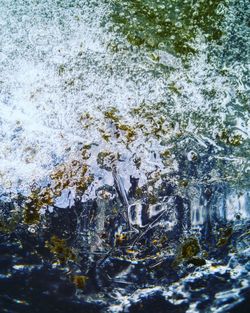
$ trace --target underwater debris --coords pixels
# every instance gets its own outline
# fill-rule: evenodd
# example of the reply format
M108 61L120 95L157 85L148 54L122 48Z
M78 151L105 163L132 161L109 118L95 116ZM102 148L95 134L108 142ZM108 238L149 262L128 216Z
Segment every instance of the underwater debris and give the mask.
M106 131L103 131L103 132L102 137L106 142L110 142L109 141L111 137L112 136L104 132Z
M189 161L193 161L194 162L198 160L198 154L194 151L190 151L189 153L188 151L187 157Z
M168 89L175 94L179 96L181 95L181 92L179 88L177 87L175 83L172 83L168 85Z
M58 75L61 76L65 73L65 69L66 69L64 64L61 64L58 68Z

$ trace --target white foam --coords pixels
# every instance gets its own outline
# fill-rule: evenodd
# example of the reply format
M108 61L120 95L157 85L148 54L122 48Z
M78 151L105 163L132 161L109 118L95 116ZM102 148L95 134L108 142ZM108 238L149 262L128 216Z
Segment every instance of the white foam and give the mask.
M14 2L0 0L0 23L2 27L0 35L0 141L0 186L6 191L26 190L31 183L45 178L56 165L78 157L80 153L79 149L84 143L95 142L100 145L96 152L107 149L124 154L125 163L121 164L120 173L129 182L127 168L141 178L140 185L145 179L145 172L154 169L161 160L152 158L152 152L161 149L157 140L141 138L131 145L131 151L124 152L124 147L112 142L108 144L100 143L100 135L97 129L99 125L106 127L102 111L105 107L114 106L125 116L129 109L144 102L155 103L168 99L171 104L168 109L170 117L179 114L184 118L190 112L210 112L211 102L204 97L203 90L216 90L216 100L221 120L229 110L232 88L227 78L217 73L212 64L208 64L206 48L202 38L196 38L201 52L193 60L189 69L185 69L177 58L163 51L155 51L160 57L159 63L173 67L173 71L168 75L154 62L148 57L148 52L144 49L129 49L126 45L116 53L111 52L108 47L117 34L109 33L100 23L104 15L108 15L109 7L101 1L97 3L77 0L73 8L64 0L59 4L53 1L32 1L28 4L21 0ZM213 133L218 125L211 129L198 128L191 120L186 128L196 136L205 147L204 140L200 140L199 132L213 140ZM80 121L80 115L89 111L98 121L88 130L84 129ZM140 170L136 170L130 156L136 151L145 161ZM173 82L182 94L169 93L168 87ZM238 120L243 132L247 124ZM93 156L93 166L97 165ZM173 159L173 167L178 167ZM170 132L167 136L172 137Z

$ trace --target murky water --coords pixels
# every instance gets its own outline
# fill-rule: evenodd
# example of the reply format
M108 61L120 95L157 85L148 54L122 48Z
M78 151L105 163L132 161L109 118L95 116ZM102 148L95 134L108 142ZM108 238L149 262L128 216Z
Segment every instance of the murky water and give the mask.
M249 174L250 168L249 43L249 1L214 0L210 1L140 1L108 1L0 0L0 201L1 261L3 265L0 275L1 303L3 312L69 312L77 310L87 312L151 312L153 307L160 312L229 312L236 305L243 307L249 287L249 236L248 227L250 204ZM26 287L20 287L21 280Z

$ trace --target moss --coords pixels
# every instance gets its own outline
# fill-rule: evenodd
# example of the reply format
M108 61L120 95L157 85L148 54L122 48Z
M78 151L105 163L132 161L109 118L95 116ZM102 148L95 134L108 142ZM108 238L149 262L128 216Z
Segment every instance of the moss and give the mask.
M128 42L132 45L136 46L140 46L145 43L145 41L141 36L134 34L128 34L126 38L127 38Z
M134 128L128 125L119 123L120 124L116 124L116 127L118 130L126 132L125 138L127 139L127 143L129 143L135 140L136 133L134 129L132 129Z
M134 108L129 113L134 117L140 118L140 122L136 124L136 127L137 131L147 137L154 137L158 139L165 137L169 130L169 124L167 118L168 114L166 110L166 103L161 102L159 103L149 104L141 103L138 107Z
M81 155L82 153L82 159L84 160L88 160L90 158L90 154L88 150L89 149L83 149ZM73 163L72 165L74 166Z
M126 135L127 143L130 143L135 140L136 134L136 132L131 128L127 133Z
M90 175L86 176L82 176L82 178L78 181L76 183L76 190L81 193L84 193L92 183L94 181L94 177L93 175Z
M131 127L125 124L118 124L117 127L119 130L126 131L130 131Z
M143 190L141 188L137 187L135 191L135 196L140 199L141 198L143 194Z
M39 209L34 202L33 202L26 204L24 214L24 223L27 224L36 224L40 222L40 216Z
M168 237L165 235L161 236L160 238L154 239L152 241L153 246L154 246L160 249L169 241Z
M197 238L193 237L189 237L191 238L188 238L182 243L178 249L176 258L174 260L172 265L174 268L180 264L186 261L187 263L191 263L195 265L194 262L198 263L199 261L198 262L199 257L197 257L197 254L200 253L200 246L198 241Z
M152 61L157 62L161 61L160 60L160 56L158 54L154 53L150 53L149 56L150 57Z
M100 133L102 138L107 142L109 142L111 137L111 134L108 133L106 129L98 128L98 130Z
M229 143L233 146L238 146L242 144L243 140L242 136L238 134L234 135L229 138Z
M116 129L116 130L115 134L116 138L124 138L124 134L121 132L125 132L125 136L126 142L124 143L128 144L135 140L136 134L135 128L131 126L123 123L121 122L121 118L119 117L117 109L113 108L112 108L109 110L104 112L104 117L110 121L114 126ZM111 136L101 129L98 130L102 133L102 135L103 139L108 142Z
M84 150L88 150L91 149L91 144L85 144L83 147Z
M102 137L106 142L110 142L109 141L111 137L111 136L105 133L102 135Z

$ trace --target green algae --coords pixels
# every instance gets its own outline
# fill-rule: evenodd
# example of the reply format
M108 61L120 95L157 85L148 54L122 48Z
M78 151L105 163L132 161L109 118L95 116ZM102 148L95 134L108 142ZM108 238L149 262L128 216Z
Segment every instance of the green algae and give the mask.
M166 1L164 0L153 1L147 0L128 0L124 1L120 0L116 0L112 2L112 11L111 16L114 23L113 27L123 34L131 45L136 46L144 46L150 49L162 48L167 50L172 53L182 56L196 53L194 42L198 33L203 33L208 41L219 41L223 34L221 25L225 12L224 8L227 3L227 0L212 0L208 1L200 0L193 2L189 1L175 0Z

